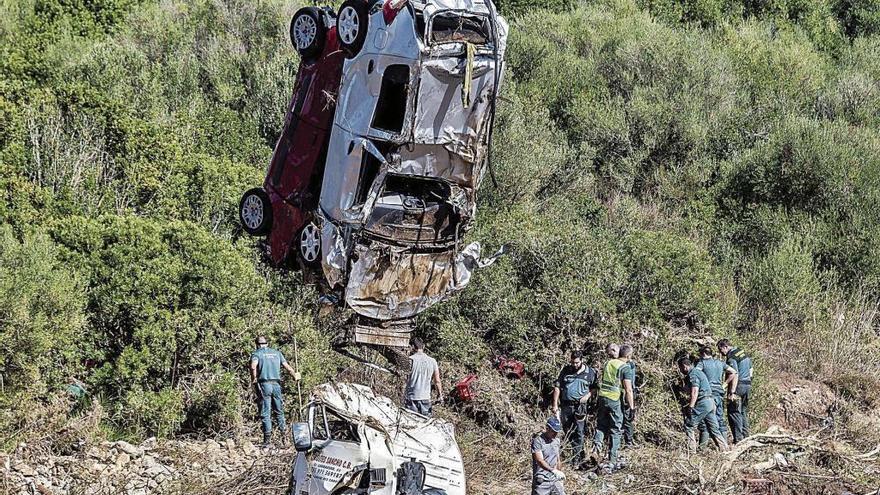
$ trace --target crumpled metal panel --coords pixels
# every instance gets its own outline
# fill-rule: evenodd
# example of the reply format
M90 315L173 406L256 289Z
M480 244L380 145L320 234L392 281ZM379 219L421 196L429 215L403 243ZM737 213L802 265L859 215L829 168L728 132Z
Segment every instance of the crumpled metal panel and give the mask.
M370 247L361 244L356 247L357 261L352 264L345 295L346 303L360 315L379 320L386 320L412 317L464 288L469 282L474 270L491 264L495 259L480 260L481 247L479 242L473 242L458 253L452 250L436 253L418 253L377 243Z
M484 60L475 62L471 105L465 108L462 101L463 77L466 61L458 58L428 59L422 66L414 128L414 142L418 144L442 145L446 150L473 164L482 160L485 149L486 132L490 115L488 110L492 97L494 85L493 63Z
M326 279L331 288L344 285L346 267L348 262L347 253L344 236L340 228L326 220L322 222L321 240L322 258L322 269Z
M474 30L466 31L468 40L482 40L479 33L495 14L495 7L483 0L415 0L410 5L423 16L428 33L423 37L415 33L416 23L411 11L404 8L390 25L386 26L380 9L371 14L369 31L362 51L345 64L320 198L321 215L324 220L322 236L324 274L333 287L345 286L345 302L359 315L381 321L409 318L466 287L475 268L490 263L480 259L480 243L472 243L458 251L458 236L468 230L476 210L475 194L484 174L492 99L500 82L508 25L502 17L496 15L497 44L465 44L457 30L450 31L449 22L438 23L437 40L433 40L432 22L443 17L467 17ZM370 216L381 196L387 174L429 177L449 182L455 195L443 199L453 207L436 207L437 212L455 211L461 219L448 225L457 225L453 247L447 234L428 246L407 238L385 239L394 231L405 232L400 226L383 228ZM372 127L385 69L396 63L410 68L402 130L398 133ZM368 154L380 157L381 173L365 173ZM398 219L405 217L389 214L381 218ZM464 85L465 75L470 75L470 85ZM469 86L469 99L462 93Z
M362 425L381 435L379 442L369 441L372 448L379 451L382 439L396 466L408 459L416 459L424 464L427 472L425 487L441 489L450 495L465 495L465 473L460 451L456 441L454 424L438 418L429 418L399 407L387 397L375 395L371 388L362 385L339 382L318 385L312 392L312 401L323 405L345 420L356 425ZM374 467L384 466L380 459L375 459Z

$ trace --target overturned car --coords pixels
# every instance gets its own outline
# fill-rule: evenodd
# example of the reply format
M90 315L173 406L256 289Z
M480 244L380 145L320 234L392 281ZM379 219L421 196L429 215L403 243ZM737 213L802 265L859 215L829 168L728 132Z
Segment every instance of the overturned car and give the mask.
M341 46L348 59L344 64L319 203L323 273L329 284L360 317L355 334L355 342L400 346L406 346L405 325L413 316L466 286L475 267L485 265L479 243L461 246L461 237L470 229L476 212L476 192L486 171L497 94L501 80L507 25L490 0L390 0L380 1L346 0L340 8L336 27Z
M489 264L495 258L482 259L480 243L462 244L462 238L472 226L476 212L476 192L487 170L497 95L501 81L508 26L490 0L345 0L338 12L310 7L299 10L291 22L291 40L303 57L282 135L278 142L263 187L250 190L243 196L239 213L246 232L266 236L271 262L282 265L295 251L302 267L319 265L329 292L323 300L343 304L355 311L354 342L405 348L413 316L466 287L474 269Z
M388 398L375 396L368 387L354 384L336 383L320 385L314 390L307 414L308 421L293 425L293 438L297 453L292 470L288 490L289 495L384 494L464 495L465 491L465 478L461 456L455 439L453 426L445 421L425 417L413 412L399 408Z

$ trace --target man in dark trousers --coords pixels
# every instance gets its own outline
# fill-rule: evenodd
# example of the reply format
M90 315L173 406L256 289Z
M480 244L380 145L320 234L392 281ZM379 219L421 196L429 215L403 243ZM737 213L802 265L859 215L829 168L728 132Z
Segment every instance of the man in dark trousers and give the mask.
M705 346L700 348L699 353L700 358L694 367L704 372L709 380L716 406L715 412L721 434L726 440L728 437L728 430L724 416L725 406L725 387L730 376L736 373L734 369L720 360L714 358L712 348ZM699 429L700 433L700 439L699 443L700 447L707 446L709 439L709 434L704 425L701 425Z
M573 451L571 465L577 467L583 462L584 436L585 420L589 403L596 385L597 375L595 370L586 365L581 351L571 351L569 364L563 367L554 385L553 394L552 411L561 421L565 437L570 443Z
M285 369L293 376L294 380L300 380L300 374L293 369L280 351L268 347L268 342L265 337L261 336L256 338L257 349L251 354L250 367L251 380L260 401L263 436L263 446L269 446L272 430L272 413L274 412L277 418L278 427L282 435L282 442L286 442L286 423L283 406L283 401L281 389L281 367Z
M560 446L559 433L563 430L559 419L552 415L546 422L545 432L533 436L531 444L532 460L532 469L533 473L531 495L565 495L563 483L566 475L559 469L561 465L560 458Z
M600 472L607 475L621 467L618 463L618 453L623 421L623 414L620 400L626 401L630 409L635 409L632 385L634 378L630 373L630 369L627 365L628 357L618 358L620 348L615 344L609 344L606 348L606 356L610 359L603 365L599 380L597 426L594 436L591 457L594 461L599 462L599 453L603 450L605 438L608 437L610 441L609 456L609 464L600 466Z
M414 337L410 340L413 351L410 357L411 369L406 385L405 400L405 408L428 417L432 416L431 388L432 380L437 389L439 400L442 400L442 384L438 364L435 359L424 353L424 343L418 337Z
M686 377L690 390L688 402L685 408L685 418L684 425L687 436L689 450L695 453L697 446L697 433L700 425L705 425L709 434L721 451L728 451L727 441L721 436L715 412L715 403L709 381L705 374L701 370L694 368L690 358L683 357L678 360L678 368L682 375Z
M632 448L635 446L634 439L634 428L638 409L635 407L630 409L628 401L622 401L623 421L623 434L624 448ZM633 403L634 404L639 395L639 391L636 381L636 364L632 357L633 351L633 347L629 345L624 345L620 347L619 356L628 360L626 364L629 369L621 371L632 379Z
M728 417L733 435L733 442L738 443L749 435L748 409L753 371L752 360L741 348L734 347L729 339L721 339L717 344L718 350L725 358L728 365L737 372L728 377Z

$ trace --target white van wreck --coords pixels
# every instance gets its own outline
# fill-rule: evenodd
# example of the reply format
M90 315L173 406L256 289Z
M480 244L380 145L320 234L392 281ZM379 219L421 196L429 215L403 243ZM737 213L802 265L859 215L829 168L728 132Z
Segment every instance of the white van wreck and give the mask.
M308 422L293 424L293 437L297 452L287 492L291 495L330 495L345 494L416 495L462 495L466 492L463 464L451 424L439 419L426 417L396 406L390 399L374 395L371 389L362 385L342 383L329 383L315 387L308 408Z

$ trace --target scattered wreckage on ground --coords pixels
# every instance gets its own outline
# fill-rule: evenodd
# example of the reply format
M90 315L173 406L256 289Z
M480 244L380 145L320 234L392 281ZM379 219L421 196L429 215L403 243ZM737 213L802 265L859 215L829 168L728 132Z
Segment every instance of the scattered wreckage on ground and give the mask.
M465 478L463 462L455 439L453 425L437 418L429 418L396 406L390 399L374 395L371 389L362 385L342 383L328 384L317 386L307 407L307 422L293 424L293 439L297 452L288 488L288 495L374 494L379 495L461 495L465 494Z
M291 22L291 39L302 57L282 136L277 143L264 185L246 192L240 204L241 221L248 234L267 235L269 258L277 265L293 262L307 269L319 265L326 284L325 298L354 310L354 342L397 347L407 346L412 317L466 287L474 269L490 264L498 255L483 260L478 242L463 245L462 237L472 228L476 210L476 193L488 169L489 151L508 28L490 0L345 0L337 14L328 8L306 7L296 13Z

